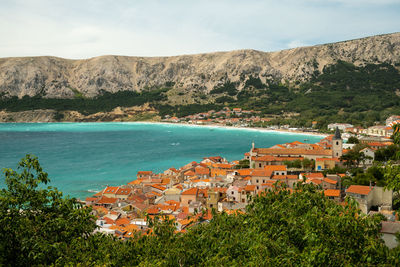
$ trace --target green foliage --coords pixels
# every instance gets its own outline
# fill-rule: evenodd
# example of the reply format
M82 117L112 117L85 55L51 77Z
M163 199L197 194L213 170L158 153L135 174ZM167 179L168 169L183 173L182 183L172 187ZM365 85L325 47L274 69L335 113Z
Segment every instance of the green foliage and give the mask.
M284 165L285 165L289 168L302 168L302 161L300 160L296 160L292 161L284 161Z
M4 169L5 179L7 188L0 191L0 231L0 264L23 266L43 264L47 265L53 263L64 255L69 250L70 242L87 239L89 235L95 228L93 217L89 214L91 210L87 208L83 208L75 199L63 198L62 193L53 187L42 188L38 186L51 182L47 174L42 169L36 157L28 155L19 162L19 168L23 170L19 173L11 169Z
M166 92L170 89L168 88L160 88L162 89L146 90L140 93L133 91L121 91L113 93L102 91L100 95L94 98L75 97L74 99L43 98L40 96L36 96L32 97L26 96L20 99L13 97L10 98L4 97L0 99L0 108L10 111L18 111L40 109L53 109L57 111L74 110L78 111L84 114L90 114L102 111L109 111L118 106L125 107L142 105L146 103L153 103L167 100Z
M212 90L211 89L210 94L217 94L226 93L231 96L237 95L238 91L236 88L236 83L233 83L229 81L226 81L222 86L216 87Z
M266 85L262 83L261 79L258 77L253 77L251 74L246 81L245 84L244 88L254 87L256 89L262 89L266 88Z
M49 182L47 175L41 168L36 158L28 155L19 165L23 169L20 174L10 169L5 170L7 188L0 191L0 224L0 264L18 266L36 265L131 266L235 266L268 265L312 266L395 265L399 262L399 248L389 251L380 237L380 228L381 216L363 216L354 200L348 199L345 207L328 199L311 184L298 184L292 193L277 183L274 189L254 198L244 213L230 214L213 212L213 219L208 223L203 218L193 223L184 234L175 234L175 223L165 218L147 218L151 229L147 235L136 235L128 241L121 241L113 237L90 233L95 229L93 218L89 215L90 209L81 208L74 199L63 198L60 192L52 188L43 189L38 186Z
M250 166L250 161L246 159L242 160L241 161L240 159L239 164L238 163L235 167L235 169L240 169L249 168Z
M347 143L350 144L359 144L360 142L358 138L354 136L350 136L352 137L349 137Z
M394 144L387 147L379 149L375 152L375 161L384 162L397 159L397 154L398 154L400 150L398 145Z
M236 101L231 97L227 96L222 96L217 98L216 97L215 102L221 104L228 103L232 103Z
M170 115L179 117L183 117L199 113L206 112L210 110L214 110L218 111L222 109L222 106L214 104L199 104L177 105L173 106L166 104L153 104L153 105L159 112L160 116Z
M400 88L400 72L390 64L385 63L356 66L347 62L339 61L336 63L325 67L322 73L317 73L307 82L294 82L295 86L291 86L287 83L283 84L276 81L268 81L265 85L259 77L250 76L246 79L245 74L240 77L245 86L239 93L237 89L238 83L227 81L222 85L211 90L211 96L222 94L215 102L217 106L225 105L260 111L264 114L272 114L281 115L286 112L300 113L299 117L280 119L280 123L289 124L295 127L310 126L312 121L318 121L317 128L326 129L327 124L336 121L346 122L365 127L373 125L377 121L383 121L390 114L400 114L400 99L396 94L396 89ZM157 88L147 89L142 92L122 91L115 93L106 93L94 98L85 98L77 91L74 99L59 99L43 98L43 93L31 98L27 96L23 98L0 96L0 109L6 109L10 111L17 111L37 109L54 109L59 111L76 110L86 114L102 111L108 111L118 106L130 106L141 105L148 102L159 109L162 115L184 114L189 115L195 113L186 111L180 113L178 109L187 110L185 106L192 107L188 105L179 105L175 108L168 106L168 99L166 92L175 84L171 82L166 82L167 88ZM195 110L207 111L206 107L213 104L196 104ZM198 99L207 100L203 95L199 94ZM314 60L308 64L315 65ZM279 123L275 120L270 123Z

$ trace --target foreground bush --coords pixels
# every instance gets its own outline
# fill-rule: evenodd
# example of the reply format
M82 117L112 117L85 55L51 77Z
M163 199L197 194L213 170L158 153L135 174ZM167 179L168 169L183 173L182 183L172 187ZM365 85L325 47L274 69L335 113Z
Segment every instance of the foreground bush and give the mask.
M129 266L133 265L188 266L195 265L199 266L288 265L323 265L332 266L355 265L398 265L400 257L399 248L390 250L385 247L379 233L382 216L367 217L361 214L355 202L350 199L345 207L325 198L313 185L300 185L292 192L280 187L255 198L244 214L229 215L225 213L215 214L210 222L200 222L189 228L185 234L175 234L173 221L152 221L154 234L136 237L128 241L121 241L109 236L89 234L95 229L94 219L90 214L90 209L80 207L75 199L65 198L56 189L38 187L42 183L47 184L49 180L46 173L42 171L37 159L28 155L18 165L23 170L19 173L7 168L5 174L7 189L0 190L0 265L26 266L31 265L113 265Z

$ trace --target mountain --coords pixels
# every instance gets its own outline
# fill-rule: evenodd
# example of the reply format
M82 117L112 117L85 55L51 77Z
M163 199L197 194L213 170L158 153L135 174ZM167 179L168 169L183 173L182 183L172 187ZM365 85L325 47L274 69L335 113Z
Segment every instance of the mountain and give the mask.
M41 96L47 98L59 98L94 97L107 92L113 93L126 90L140 92L165 86L174 88L169 94L169 102L178 104L191 103L190 97L197 97L203 94L208 95L212 90L229 82L235 83L236 88L240 91L245 87L246 80L250 77L257 77L264 83L271 81L305 82L310 80L317 73L322 73L325 66L333 64L339 60L352 63L356 66L362 66L369 63L387 63L398 66L400 62L400 33L394 33L335 43L290 49L274 52L264 52L252 50L246 50L166 57L139 57L117 56L103 56L82 60L73 60L54 57L36 57L0 58L0 95L7 96ZM209 98L203 96L204 102L211 102Z

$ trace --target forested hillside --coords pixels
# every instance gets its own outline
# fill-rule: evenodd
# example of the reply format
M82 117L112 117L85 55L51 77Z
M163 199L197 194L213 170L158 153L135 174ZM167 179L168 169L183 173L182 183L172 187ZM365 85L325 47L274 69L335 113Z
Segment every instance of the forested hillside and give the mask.
M174 84L167 83L163 86L148 89L141 92L123 91L112 93L104 91L100 95L93 98L87 98L78 93L71 99L45 98L42 94L33 97L25 96L21 98L3 96L0 101L0 108L10 111L17 111L41 109L53 109L58 111L75 110L85 114L90 114L102 111L109 111L118 106L125 107L140 105L149 103L158 110L161 116L174 115L180 117L210 110L219 110L226 106L260 111L264 116L273 115L280 115L279 120L270 122L277 124L290 124L294 126L311 126L311 122L316 120L320 128L325 127L328 123L336 121L347 122L357 125L367 126L371 125L376 121L382 121L391 114L400 114L400 74L397 66L385 63L356 66L349 62L339 61L334 64L325 66L321 73L316 70L309 82L281 82L273 80L264 83L259 77L250 76L244 80L244 87L240 88L239 83L228 80L213 89L207 94L196 95L191 104L170 104L175 96L170 94L174 90ZM285 119L287 113L299 113L290 119Z

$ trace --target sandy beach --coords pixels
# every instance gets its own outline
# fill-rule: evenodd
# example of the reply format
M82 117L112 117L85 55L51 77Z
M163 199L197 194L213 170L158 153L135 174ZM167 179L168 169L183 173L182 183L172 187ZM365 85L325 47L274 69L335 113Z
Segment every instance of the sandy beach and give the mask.
M183 123L161 122L148 122L145 121L141 122L127 122L130 123L154 124L158 124L173 125L177 126L194 127L216 128L231 130L244 130L248 131L269 132L274 132L281 133L299 135L297 134L315 136L319 136L322 138L324 138L328 136L328 134L311 132L305 132L293 130L276 129L272 129L253 127L244 127L230 126L211 124L204 125L196 124Z

